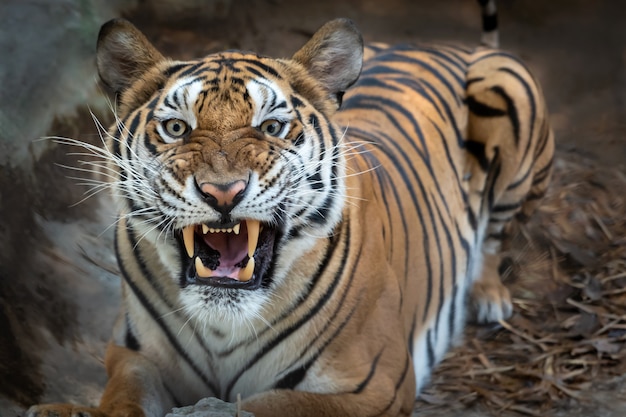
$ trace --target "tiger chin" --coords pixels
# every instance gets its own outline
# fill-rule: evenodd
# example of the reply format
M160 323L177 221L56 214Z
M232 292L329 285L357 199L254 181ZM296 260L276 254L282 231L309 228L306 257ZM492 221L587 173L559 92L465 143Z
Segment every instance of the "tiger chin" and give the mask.
M117 114L102 155L120 210L115 243L122 280L123 306L104 360L109 380L97 408L60 404L38 405L30 408L29 417L162 417L174 406L190 405L209 395L230 402L242 397L242 408L258 416L411 416L415 398L452 342L458 340L468 317L481 322L496 321L512 315L511 297L497 274L503 238L514 220L530 216L548 185L555 147L541 90L524 66L510 54L485 47L365 45L353 22L342 18L325 24L291 59L275 59L234 50L189 61L167 60L130 22L118 19L103 25L98 39L97 62L101 80L117 94Z

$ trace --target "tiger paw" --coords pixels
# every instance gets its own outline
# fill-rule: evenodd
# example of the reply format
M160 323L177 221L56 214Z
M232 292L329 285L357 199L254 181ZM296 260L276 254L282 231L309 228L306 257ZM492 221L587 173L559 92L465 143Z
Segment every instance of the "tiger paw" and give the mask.
M141 407L131 404L116 404L112 411L106 412L96 408L79 406L71 404L49 404L32 406L26 413L24 417L146 417Z
M29 408L24 417L109 417L101 411L95 408L77 406L70 404L47 404L43 405L35 405Z
M493 254L484 254L483 267L480 275L474 283L471 291L470 304L470 319L481 324L497 322L509 318L512 314L513 308L511 296L509 291L501 281L498 269L500 262L500 256Z
M497 322L508 318L512 315L513 307L510 292L502 283L498 283L477 281L474 285L471 293L470 310L471 318L476 322L481 324Z

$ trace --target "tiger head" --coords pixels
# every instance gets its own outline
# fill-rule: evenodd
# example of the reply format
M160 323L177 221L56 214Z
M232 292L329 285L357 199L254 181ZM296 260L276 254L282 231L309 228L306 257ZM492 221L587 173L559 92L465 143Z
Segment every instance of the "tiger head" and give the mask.
M345 164L341 133L328 121L340 105L342 93L358 78L362 64L362 38L350 21L339 19L327 23L290 59L275 59L236 51L213 54L201 59L181 62L164 58L139 30L125 20L117 19L103 25L98 39L97 66L101 78L117 95L116 121L109 133L110 165L108 169L126 227L131 229L138 244L151 244L154 250L147 262L160 262L173 282L180 288L180 298L187 310L201 308L238 313L259 310L272 290L288 278L292 264L315 244L316 239L328 237L341 219L345 196ZM131 256L121 251L118 247L118 256Z

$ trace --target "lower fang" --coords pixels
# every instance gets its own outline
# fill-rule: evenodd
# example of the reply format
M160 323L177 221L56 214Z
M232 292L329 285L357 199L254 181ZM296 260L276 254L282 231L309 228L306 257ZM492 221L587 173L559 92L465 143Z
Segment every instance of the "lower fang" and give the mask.
M245 282L249 281L252 277L254 270L255 265L255 261L254 257L250 257L245 268L242 270L240 270L238 278L241 281Z
M213 271L210 269L205 267L200 258L196 256L195 261L195 266L197 275L202 278L209 278L213 276Z

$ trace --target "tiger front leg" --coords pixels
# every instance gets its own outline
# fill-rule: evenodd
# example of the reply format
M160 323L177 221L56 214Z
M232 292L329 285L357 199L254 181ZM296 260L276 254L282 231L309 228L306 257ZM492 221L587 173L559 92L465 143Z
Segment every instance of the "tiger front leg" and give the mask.
M338 416L351 417L358 417L372 415L383 417L389 417L412 416L414 401L414 382L412 373L407 373L407 382L400 387L396 387L390 382L384 391L375 393L369 392L352 392L333 394L325 394L288 390L275 390L256 395L243 402L242 409L251 412L257 417L274 417L278 416L301 417L334 417ZM397 396L390 395L386 398L380 398L386 394L392 394L398 388Z
M368 416L391 417L412 416L416 392L416 383L412 358L407 348L407 344L392 330L397 322L389 320L386 327L380 327L384 317L371 317L361 328L362 333L351 335L349 339L353 344L338 352L333 353L327 362L321 357L318 370L309 369L308 376L295 389L275 389L257 394L243 400L241 409L252 412L256 417L274 417L278 416L301 417L359 417ZM378 346L371 352L363 346L371 346L383 341L390 342ZM368 327L372 322L377 322L373 328ZM342 340L340 345L345 346L346 340ZM378 333L372 333L373 329L378 329ZM313 389L317 392L306 391Z
M25 417L161 417L173 406L165 401L168 397L163 386L159 372L153 364L139 353L123 347L110 343L106 351L105 363L109 379L98 408L84 407L71 404L48 404L31 406Z
M59 404L48 404L32 406L26 413L26 417L107 417L101 411L95 408L78 406L71 404L57 403Z

